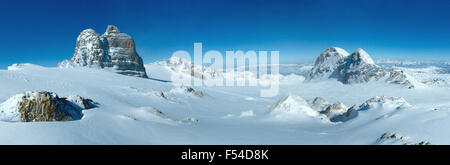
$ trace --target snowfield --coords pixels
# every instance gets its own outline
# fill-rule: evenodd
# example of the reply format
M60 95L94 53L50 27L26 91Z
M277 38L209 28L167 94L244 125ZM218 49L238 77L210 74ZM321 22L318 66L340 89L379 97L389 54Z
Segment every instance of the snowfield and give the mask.
M353 84L344 84L335 79L319 81L305 81L305 77L312 66L303 66L291 64L280 67L280 90L278 96L267 98L259 97L260 87L198 87L174 86L170 81L170 74L183 74L184 65L172 65L167 61L145 65L149 79L135 77L118 74L106 69L84 67L64 68L52 68L29 64L14 64L6 70L0 70L0 144L450 144L450 89L448 83L450 76L446 69L439 66L417 68L404 66L400 67L409 75L422 84L413 89L406 88L400 84L394 84L381 81ZM45 91L54 92L61 96L73 96L77 95L89 98L99 103L98 107L82 111L83 115L80 120L53 122L18 122L20 116L12 110L17 103L8 99L26 91ZM345 106L347 109L331 114L335 116L349 114L349 120L333 121L329 120L326 112L333 111L313 107L311 101L320 96L330 104L339 103L337 108ZM208 70L204 71L199 73L217 76L214 71Z

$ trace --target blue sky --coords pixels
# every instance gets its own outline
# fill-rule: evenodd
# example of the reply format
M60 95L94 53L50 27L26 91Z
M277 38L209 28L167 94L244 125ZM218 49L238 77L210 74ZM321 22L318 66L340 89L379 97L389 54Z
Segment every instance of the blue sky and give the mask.
M0 69L14 63L29 62L46 66L54 66L60 61L71 58L75 47L76 38L83 29L92 28L102 34L109 23L118 26L121 31L131 35L136 41L138 53L143 57L145 64L170 57L173 52L180 49L192 51L194 42L202 42L204 50L218 50L222 52L226 50L279 50L281 63L294 63L304 59L313 59L326 48L332 46L341 47L351 52L360 46L375 58L411 58L450 59L450 1L424 0L356 0L352 1L340 0L301 0L293 1L273 0L115 0L99 1L89 0L66 0L62 1L44 0L35 1L13 0L0 1L0 38Z

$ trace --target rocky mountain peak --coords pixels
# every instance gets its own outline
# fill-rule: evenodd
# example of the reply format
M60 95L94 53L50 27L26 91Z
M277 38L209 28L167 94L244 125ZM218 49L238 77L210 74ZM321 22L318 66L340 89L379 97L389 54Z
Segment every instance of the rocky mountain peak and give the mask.
M105 33L101 36L92 29L83 30L78 37L74 54L70 61L64 61L59 64L59 67L88 66L94 66L102 68L111 68L115 69L117 73L127 75L146 78L148 78L144 67L142 58L137 54L134 40L128 35L120 32L116 26L110 25L107 28Z
M349 55L349 53L343 49L336 47L330 47L323 51L320 55L316 60L315 65L320 65L326 62L330 62L331 61L335 62L343 59Z
M97 32L96 34L96 31L92 29L86 29L84 30L80 33L80 34L78 38L85 38L93 36L99 36Z
M349 54L347 51L339 47L330 47L326 49L322 52L322 54L327 53L334 53L341 54L343 56L348 56Z
M403 71L390 68L384 68L377 65L375 63L367 52L360 48L350 55L344 50L340 48L335 47L331 47L322 52L317 59L315 64L307 78L308 81L315 79L322 79L333 78L345 84L362 83L372 81L384 80L389 83L402 84L413 86L409 80L408 81L409 77Z
M312 70L310 77L327 77L331 75L334 70L336 70L339 65L344 62L345 58L349 56L349 53L347 52L343 49L336 47L330 47L323 51L317 59L316 58L315 64Z
M116 34L120 33L119 29L115 26L113 25L108 25L108 26L104 34L104 35L108 35L113 33Z

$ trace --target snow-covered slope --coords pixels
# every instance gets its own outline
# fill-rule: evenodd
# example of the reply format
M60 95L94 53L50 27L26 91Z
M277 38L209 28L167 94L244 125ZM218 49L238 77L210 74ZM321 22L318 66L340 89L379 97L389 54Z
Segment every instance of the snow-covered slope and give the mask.
M59 122L23 122L0 121L0 144L405 144L450 144L449 116L450 106L450 89L432 86L428 86L411 90L397 85L378 81L371 81L366 83L346 84L330 79L314 82L303 83L302 75L287 75L281 78L279 95L271 98L259 98L259 92L263 87L199 87L173 86L170 82L170 76L163 76L174 71L165 65L152 65L153 69L148 69L150 79L145 79L117 74L103 69L87 68L48 68L30 64L18 64L10 67L6 70L0 70L0 103L4 103L13 96L26 91L52 91L61 96L79 95L99 103L97 108L83 111L83 117L78 120ZM342 115L345 108L351 118L347 120L333 121L323 120L319 117L335 116L336 113L326 113L323 108L329 106L329 112L339 112L337 115ZM391 139L403 139L399 136L407 137L406 141L392 142ZM393 131L399 135L386 134ZM290 115L290 110L298 116ZM151 77L159 73L160 77Z

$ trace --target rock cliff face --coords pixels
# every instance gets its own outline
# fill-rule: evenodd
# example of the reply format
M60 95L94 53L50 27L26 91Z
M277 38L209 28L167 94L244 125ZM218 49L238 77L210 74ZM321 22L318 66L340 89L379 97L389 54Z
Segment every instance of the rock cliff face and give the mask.
M325 50L316 60L315 64L307 78L309 80L324 78L333 78L345 84L362 83L373 81L383 80L389 83L402 84L408 85L411 87L411 83L407 75L401 70L394 69L390 68L384 68L377 65L374 62L367 52L360 48L351 54L340 48L333 47Z
M137 54L134 40L128 35L120 32L116 26L109 25L106 31L103 35L99 35L93 29L87 29L81 32L77 39L74 55L70 61L64 61L59 64L59 67L82 66L96 66L102 68L113 68L120 74L147 78L142 58Z

